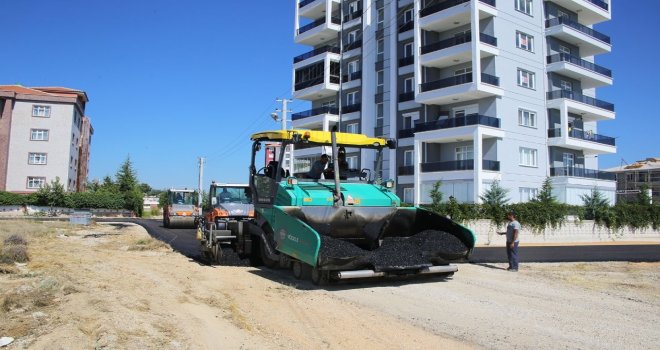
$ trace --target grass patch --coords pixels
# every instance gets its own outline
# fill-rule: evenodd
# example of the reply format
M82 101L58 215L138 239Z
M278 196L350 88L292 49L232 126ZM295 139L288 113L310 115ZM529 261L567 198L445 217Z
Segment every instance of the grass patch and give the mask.
M23 236L15 234L13 234L4 239L4 245L27 245L28 243L26 239Z
M139 239L132 244L128 249L130 251L147 251L156 250L167 249L170 247L163 242L159 240L149 237L150 238Z
M0 263L9 264L16 262L20 263L24 263L30 260L27 249L27 246L23 245L4 245L0 251Z

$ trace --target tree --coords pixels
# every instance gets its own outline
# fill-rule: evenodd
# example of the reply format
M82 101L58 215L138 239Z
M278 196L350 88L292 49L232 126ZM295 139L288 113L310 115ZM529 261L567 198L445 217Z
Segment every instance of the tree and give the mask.
M139 185L137 175L129 156L128 156L115 175L117 188L120 192L125 193L130 191Z
M47 183L38 190L36 194L36 200L39 205L44 205L52 207L61 207L65 205L66 201L66 196L63 185L60 183L60 179L61 178L57 177L49 183Z
M430 197L432 201L431 205L431 209L438 214L441 210L443 195L443 194L440 190L441 184L442 186L442 181L436 181L438 182L434 183L433 187L430 192Z
M593 188L589 194L582 195L580 196L583 202L585 213L585 219L590 220L597 220L599 223L606 213L609 208L609 202L607 198L597 188Z
M144 194L148 194L151 195L153 190L153 189L149 184L145 183L140 183L139 186L141 190Z
M495 227L500 226L505 220L506 209L505 207L509 200L507 197L508 190L499 185L499 181L495 180L490 187L480 198L483 202L483 206L487 217Z
M544 204L553 204L557 203L556 198L552 193L553 186L550 177L546 177L540 190L537 196L532 200L540 202Z
M103 191L111 193L119 193L118 187L111 177L106 175L103 179L102 183L99 185L98 189L99 191Z
M644 205L646 206L651 205L651 196L649 196L649 190L650 188L648 184L644 184L639 187L640 192L638 194L637 198L638 202L640 205Z

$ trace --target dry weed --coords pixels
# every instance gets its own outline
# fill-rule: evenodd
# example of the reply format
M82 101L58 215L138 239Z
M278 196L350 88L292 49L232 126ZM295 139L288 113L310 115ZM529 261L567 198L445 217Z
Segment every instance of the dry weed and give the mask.
M127 249L130 251L143 251L158 250L168 248L168 245L159 240L149 237L150 238L139 239L132 245Z

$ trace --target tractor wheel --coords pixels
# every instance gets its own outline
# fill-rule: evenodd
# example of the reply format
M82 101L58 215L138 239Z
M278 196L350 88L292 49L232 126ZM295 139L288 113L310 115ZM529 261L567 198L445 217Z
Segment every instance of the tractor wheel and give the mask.
M311 274L311 279L314 284L318 286L323 286L328 284L329 282L329 271L325 270L321 270L316 267L312 269Z
M292 264L292 272L294 277L299 280L302 279L304 270L303 267L303 263L299 261L294 261Z

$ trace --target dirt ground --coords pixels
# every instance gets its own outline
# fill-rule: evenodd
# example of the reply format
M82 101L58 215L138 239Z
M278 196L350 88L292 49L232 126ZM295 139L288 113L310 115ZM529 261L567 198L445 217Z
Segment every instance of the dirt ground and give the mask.
M423 279L346 284L320 289L308 282L295 280L287 270L274 271L243 266L208 266L172 251L169 246L150 237L142 227L126 223L74 228L63 223L4 222L0 223L0 242L14 232L26 238L31 259L27 264L0 265L0 336L17 338L7 349L327 349L562 348L656 348L660 342L660 276L657 263L530 264L522 266L519 273L509 273L496 264L462 264L452 279Z

